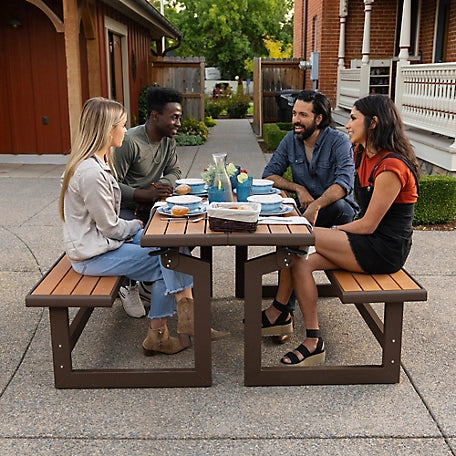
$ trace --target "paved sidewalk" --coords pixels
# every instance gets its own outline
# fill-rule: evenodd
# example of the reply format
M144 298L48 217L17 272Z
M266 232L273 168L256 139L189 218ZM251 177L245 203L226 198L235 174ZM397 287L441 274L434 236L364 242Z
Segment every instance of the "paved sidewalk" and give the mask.
M405 304L401 383L394 385L304 386L300 387L243 387L243 301L233 298L233 253L231 247L215 248L215 278L213 308L213 327L231 330L231 337L213 343L213 387L207 388L81 390L58 390L54 388L48 317L48 310L25 308L24 296L62 252L61 229L57 210L61 165L24 165L17 163L0 163L0 284L2 288L0 334L0 455L224 455L372 455L443 456L456 454L456 308L455 304L456 232L415 232L413 249L406 267L428 290L429 302ZM118 366L124 364L139 366L167 363L170 367L192 361L192 349L170 357L161 355L146 359L140 350L148 322L128 318L117 301L112 309L96 309L87 329L75 350L77 365ZM268 159L260 150L248 120L220 120L204 146L179 148L181 166L185 176L198 177L215 152L228 152L228 160L244 166L253 177L259 177ZM341 306L336 299L321 299L320 312L328 363L361 363L379 358L379 348L352 305ZM285 346L275 346L266 338L263 344L264 364L276 364L284 353L298 344L302 336L302 318L298 312L296 333Z

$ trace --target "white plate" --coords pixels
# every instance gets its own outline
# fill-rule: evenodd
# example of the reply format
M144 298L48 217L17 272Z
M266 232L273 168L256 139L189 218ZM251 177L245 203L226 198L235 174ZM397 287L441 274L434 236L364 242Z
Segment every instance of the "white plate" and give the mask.
M176 217L177 218L182 218L194 216L199 215L206 213L207 208L205 205L197 209L190 211L184 216L181 217L172 215L171 212L171 207L167 205L165 205L157 208L157 212L163 215Z
M196 196L187 194L188 195L181 195L173 196L166 198L166 202L169 203L179 205L185 205L196 204L201 203L201 197Z
M280 208L280 209L273 211L266 211L268 212L261 211L260 214L262 216L272 216L283 215L293 211L294 209L294 207L290 205L282 204Z
M267 192L263 192L261 193L255 192L255 190L252 186L252 195L264 195L277 194L281 193L282 190L274 187Z
M202 179L196 178L183 178L185 179L180 179L176 180L176 185L185 184L190 185L188 186L197 185L204 185L205 183L206 182Z

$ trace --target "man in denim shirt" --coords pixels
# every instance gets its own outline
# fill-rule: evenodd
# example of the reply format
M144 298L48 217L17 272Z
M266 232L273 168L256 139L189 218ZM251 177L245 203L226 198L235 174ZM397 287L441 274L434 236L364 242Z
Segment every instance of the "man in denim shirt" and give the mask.
M302 213L312 225L327 227L352 221L358 207L353 199L353 188L354 166L351 144L348 136L331 128L332 119L330 102L323 94L313 91L302 91L298 95L293 108L293 117L294 131L289 132L280 143L263 173L263 177L273 181L275 187L296 193ZM291 167L293 183L282 177L289 165Z
M353 198L354 164L351 143L348 136L331 128L332 121L330 101L322 94L314 91L303 91L298 94L293 107L292 118L294 129L283 138L264 171L262 177L272 180L277 188L296 193L298 204L303 214L312 225L326 227L347 223L353 220L358 208ZM279 287L273 304L262 314L263 325L262 336L274 336L275 342L282 343L288 340L292 331L292 318L294 307L294 295L290 298L292 287L290 271L286 269L281 272ZM292 183L282 176L290 165L292 173Z

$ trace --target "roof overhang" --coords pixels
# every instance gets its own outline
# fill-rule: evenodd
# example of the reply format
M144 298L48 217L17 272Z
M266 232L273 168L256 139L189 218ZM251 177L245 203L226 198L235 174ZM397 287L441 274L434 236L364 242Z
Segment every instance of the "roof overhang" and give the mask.
M146 0L102 0L104 3L117 10L126 16L146 27L149 31L153 40L159 40L163 37L167 37L179 41L182 39L182 33L155 8Z

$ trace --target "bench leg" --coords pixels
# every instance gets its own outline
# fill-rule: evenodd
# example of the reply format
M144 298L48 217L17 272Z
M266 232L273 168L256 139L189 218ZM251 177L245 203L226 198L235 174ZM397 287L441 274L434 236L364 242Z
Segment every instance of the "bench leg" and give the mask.
M390 302L385 303L384 316L383 345L382 365L383 365L386 372L385 375L390 381L395 383L399 382L400 374L401 351L402 339L403 313L404 302Z
M74 346L73 342L71 341L68 308L49 307L51 337L54 371L54 380L56 388L62 388L66 386L66 381L71 374L72 370L72 361L71 352Z

